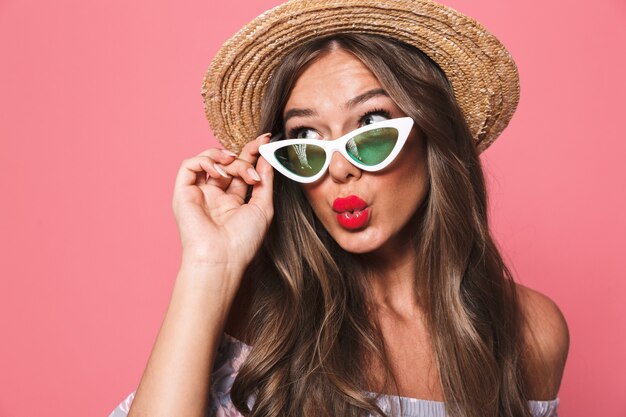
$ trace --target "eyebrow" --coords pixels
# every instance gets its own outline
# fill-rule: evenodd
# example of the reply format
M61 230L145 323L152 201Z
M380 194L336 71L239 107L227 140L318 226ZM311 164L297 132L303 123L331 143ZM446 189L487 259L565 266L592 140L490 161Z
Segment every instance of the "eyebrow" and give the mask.
M343 107L345 109L350 109L374 97L379 96L384 96L389 97L388 93L382 88L379 88L370 90L351 99L346 102ZM283 120L283 124L286 124L287 120L293 117L308 117L317 116L318 114L314 109L306 108L293 108L286 112Z

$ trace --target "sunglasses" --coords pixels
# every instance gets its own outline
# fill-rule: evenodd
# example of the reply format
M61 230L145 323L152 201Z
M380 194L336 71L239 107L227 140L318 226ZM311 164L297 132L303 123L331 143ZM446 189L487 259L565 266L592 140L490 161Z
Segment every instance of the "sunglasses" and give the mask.
M355 166L363 170L371 172L381 170L390 164L399 153L406 141L414 122L409 116L381 121L360 127L335 140L303 139L281 139L283 134L276 134L271 138L270 142L259 147L260 154L278 171L289 179L302 183L311 183L322 177L328 168L333 153L337 151Z

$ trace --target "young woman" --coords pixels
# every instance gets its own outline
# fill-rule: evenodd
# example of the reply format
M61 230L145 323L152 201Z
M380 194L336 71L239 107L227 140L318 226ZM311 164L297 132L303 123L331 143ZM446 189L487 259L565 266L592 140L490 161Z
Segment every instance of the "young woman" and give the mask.
M558 391L568 351L568 328L557 306L548 297L514 282L489 232L486 191L479 156L507 125L517 103L517 74L504 71L512 61L501 45L473 20L431 1L353 1L311 2L293 0L253 20L218 53L204 83L208 117L222 143L235 152L212 148L182 162L176 181L173 204L184 252L171 303L139 386L111 416L345 416L370 415L437 416L556 416ZM455 31L439 30L441 37L425 36L415 46L398 27L417 37L426 23L440 21L443 12L456 18ZM467 71L472 66L502 81L475 89L482 81ZM276 46L280 22L291 24L283 39L298 40L290 49ZM249 141L241 129L269 132ZM402 17L426 16L417 29ZM271 56L275 65L263 74L254 75ZM255 97L246 87L262 85L263 95ZM318 32L308 38L294 30L305 31L309 24ZM245 73L248 67L246 83L234 83L233 78ZM372 10L382 2L387 7L372 17ZM221 60L229 53L250 58ZM481 62L481 54L495 57L493 62ZM444 39L467 49L448 48ZM256 114L254 126L241 126Z

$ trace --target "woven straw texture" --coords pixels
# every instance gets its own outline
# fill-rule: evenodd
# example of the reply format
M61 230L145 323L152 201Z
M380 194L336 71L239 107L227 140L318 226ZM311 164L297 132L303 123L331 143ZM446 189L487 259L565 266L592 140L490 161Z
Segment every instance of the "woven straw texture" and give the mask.
M441 67L451 83L457 100L472 132L478 151L482 152L497 138L510 121L519 101L519 80L516 65L505 47L479 23L447 6L428 0L290 0L261 14L243 27L221 47L212 61L203 80L201 93L203 97L205 112L214 134L226 148L238 153L245 144L257 136L261 99L272 71L280 64L282 57L303 43L313 38L346 32L369 33L395 38L420 49Z

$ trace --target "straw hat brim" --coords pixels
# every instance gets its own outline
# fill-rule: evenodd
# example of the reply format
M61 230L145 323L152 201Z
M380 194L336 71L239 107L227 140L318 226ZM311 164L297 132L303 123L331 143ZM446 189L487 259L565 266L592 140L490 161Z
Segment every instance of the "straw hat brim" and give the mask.
M313 38L348 32L377 34L397 39L420 49L441 67L452 85L456 99L465 117L479 152L491 145L510 121L519 101L519 80L517 68L510 54L501 42L479 23L447 6L428 0L290 0L265 12L252 20L221 46L211 63L202 83L205 113L214 134L227 149L237 152L257 135L261 100L271 74L283 57L295 48Z

